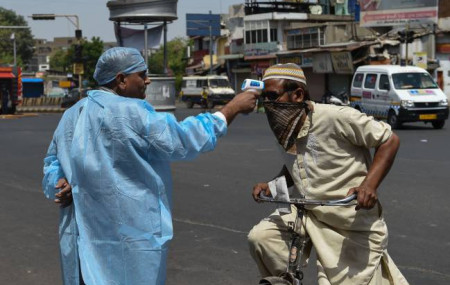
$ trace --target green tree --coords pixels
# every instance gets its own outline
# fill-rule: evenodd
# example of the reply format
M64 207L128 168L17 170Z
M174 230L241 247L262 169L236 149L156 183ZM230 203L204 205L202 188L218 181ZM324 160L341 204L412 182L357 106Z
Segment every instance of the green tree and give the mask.
M93 37L91 41L84 39L81 44L82 48L82 56L84 67L84 73L83 78L89 81L88 85L93 88L97 82L93 79L93 75L97 61L103 51L103 41L98 37ZM50 65L52 69L62 71L71 71L72 65L75 59L75 44L72 44L68 50L60 50L56 52L51 56L50 61Z
M175 38L167 43L167 52L169 73L176 77L176 88L178 92L181 88L181 83L183 74L184 74L187 63L186 59L186 48L189 44L189 40L184 38ZM164 50L162 45L159 50L155 53L151 55L148 62L149 70L151 74L164 74Z
M93 87L97 84L93 78L93 75L98 58L100 57L103 51L104 47L103 41L98 37L94 37L89 41L84 41L82 45L83 47L84 74L84 78L89 80L89 86Z
M68 72L70 69L71 65L71 61L68 55L68 51L63 49L60 49L53 53L50 58L50 69L64 72Z
M6 29L0 29L0 64L13 64L14 60L13 49L13 42L11 39L12 32L15 34L16 46L16 55L17 64L23 66L29 64L33 56L33 48L34 44L32 35L30 29ZM18 15L13 11L0 7L0 25L3 26L29 26L28 25L23 16Z

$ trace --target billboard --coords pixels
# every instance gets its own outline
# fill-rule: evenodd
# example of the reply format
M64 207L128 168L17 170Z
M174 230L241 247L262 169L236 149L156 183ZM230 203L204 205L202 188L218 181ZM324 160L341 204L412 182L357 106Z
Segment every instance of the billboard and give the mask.
M210 26L211 28L211 34L216 37L220 36L221 32L220 15L218 14L186 14L186 20L187 36L210 36Z
M354 72L354 67L351 54L350 52L334 52L330 54L333 66L335 73L340 74L353 74Z
M360 0L360 25L364 27L386 26L405 25L405 23L437 23L438 9L438 0Z

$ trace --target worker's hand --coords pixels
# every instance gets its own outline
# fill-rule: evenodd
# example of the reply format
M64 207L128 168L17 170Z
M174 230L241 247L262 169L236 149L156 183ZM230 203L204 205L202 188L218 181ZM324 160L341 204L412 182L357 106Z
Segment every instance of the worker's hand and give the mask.
M257 98L260 96L259 93L253 90L248 90L238 94L226 105L224 107L221 111L225 114L223 111L229 111L233 113L249 113L253 111L256 106Z
M240 114L241 113L248 113L252 112L255 108L256 106L257 100L260 95L257 91L253 90L247 90L235 96L232 101L234 103L238 106Z
M256 202L259 202L260 193L264 191L264 195L269 197L271 194L268 184L269 183L257 183L253 188L252 194L253 198Z
M241 93L237 95L227 104L223 107L220 111L225 117L229 126L238 113L242 113L246 114L252 112L256 106L257 99L260 96L258 92L252 90L248 90Z
M55 188L61 190L56 194L55 195L56 197L54 201L55 203L60 204L61 207L64 208L68 206L72 203L73 200L72 195L72 188L71 186L65 178L60 178L62 179L59 179Z
M357 204L355 210L364 209L371 209L377 204L378 200L377 196L376 189L372 188L363 184L358 187L356 187L352 188L348 191L347 196L357 193Z

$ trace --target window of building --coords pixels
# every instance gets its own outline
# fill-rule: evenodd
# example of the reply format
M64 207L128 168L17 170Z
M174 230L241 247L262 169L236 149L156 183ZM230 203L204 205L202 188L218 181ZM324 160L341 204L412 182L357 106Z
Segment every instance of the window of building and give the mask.
M277 42L278 40L278 36L277 29L275 28L271 28L270 31L270 41L273 42Z
M264 43L269 42L269 38L272 42L273 41L272 30L267 28L269 28L269 22L267 21L253 21L249 22L245 22L245 42L246 44L257 43ZM275 30L275 36L276 34L276 28Z
M297 29L289 31L287 37L287 45L288 49L310 48L320 46L325 44L324 35L324 31L322 27L317 28L309 28Z

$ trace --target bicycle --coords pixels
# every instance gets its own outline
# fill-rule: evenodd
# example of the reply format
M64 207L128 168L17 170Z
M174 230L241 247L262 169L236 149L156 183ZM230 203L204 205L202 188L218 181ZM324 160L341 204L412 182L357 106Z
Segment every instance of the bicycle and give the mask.
M294 205L297 209L296 221L288 223L289 231L291 235L289 246L288 265L286 271L279 276L270 276L264 278L258 283L264 285L302 285L303 273L301 269L301 261L304 249L310 239L307 235L304 237L300 236L295 230L295 226L299 220L302 220L305 210L305 206L348 206L350 202L356 199L356 193L342 199L334 200L316 200L301 198L292 198L287 201L281 201L267 196L266 197L262 191L258 200L264 202Z

